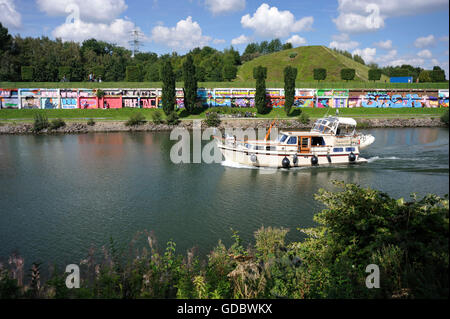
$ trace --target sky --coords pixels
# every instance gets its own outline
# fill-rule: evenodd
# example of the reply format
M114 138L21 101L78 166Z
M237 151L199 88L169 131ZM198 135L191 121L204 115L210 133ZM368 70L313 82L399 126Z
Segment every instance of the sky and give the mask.
M279 38L283 43L290 42L296 47L306 45L322 45L348 51L362 56L366 63L376 63L381 66L408 64L428 69L437 64L449 73L449 0L268 0L264 1L248 0L0 0L0 21L13 35L60 38L64 41L82 41L91 38L106 41L130 48L129 42L132 38L132 30L138 30L141 43L140 51L162 54L176 52L183 54L196 47L210 46L220 50L232 46L242 53L248 43Z

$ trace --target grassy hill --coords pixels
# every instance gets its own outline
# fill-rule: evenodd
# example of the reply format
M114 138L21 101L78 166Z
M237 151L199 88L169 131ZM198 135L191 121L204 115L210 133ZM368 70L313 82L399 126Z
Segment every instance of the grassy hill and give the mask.
M326 81L341 81L340 74L341 69L346 68L351 68L356 70L355 81L368 81L368 67L330 49L323 46L303 46L270 54L259 57L242 65L238 71L237 81L246 81L253 80L253 68L259 65L267 67L268 71L267 81L278 81L282 82L284 78L283 73L284 68L289 65L298 69L297 81L313 81L313 70L316 68L323 68L327 69L327 76ZM383 75L381 79L381 83L389 79ZM291 53L298 53L294 58L290 58Z

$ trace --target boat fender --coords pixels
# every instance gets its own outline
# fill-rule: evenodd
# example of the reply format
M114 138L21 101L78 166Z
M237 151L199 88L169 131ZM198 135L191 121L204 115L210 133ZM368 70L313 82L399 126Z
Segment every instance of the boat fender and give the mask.
M352 151L349 155L349 161L351 162L355 162L356 160L356 156Z
M327 155L327 159L329 163L332 163L332 160L330 155Z
M283 157L285 158L282 160L282 167L285 168L289 168L290 164L290 162L288 158L287 157Z
M297 154L294 154L293 159L293 163L295 166L298 162L298 158Z
M254 154L253 153L250 157L250 159L254 164L257 160L257 156Z
M317 165L318 163L318 158L315 154L312 158L311 156L311 164L313 165Z

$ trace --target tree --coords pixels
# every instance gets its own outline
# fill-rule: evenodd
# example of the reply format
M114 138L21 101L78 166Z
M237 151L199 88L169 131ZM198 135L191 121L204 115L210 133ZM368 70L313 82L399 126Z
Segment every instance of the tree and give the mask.
M293 48L292 43L288 42L282 45L282 50L292 49Z
M237 72L237 67L231 64L225 64L224 68L223 69L223 76L224 80L229 81L230 81L236 78Z
M345 68L343 69L341 69L341 78L342 80L346 80L348 82L349 80L353 80L355 76L355 69Z
M294 105L295 93L295 82L297 75L297 69L290 66L286 66L284 70L284 78L285 100L285 106L284 104L285 111L287 115L290 113L293 103Z
M419 82L422 83L427 82L431 82L432 80L430 75L431 71L426 70L422 70L424 71L420 72L419 77Z
M379 81L381 78L381 70L379 69L370 69L368 72L368 77L370 81Z
M313 70L313 71L314 80L317 80L319 82L321 80L325 80L327 75L327 73L326 69L321 68L317 68Z
M127 66L126 69L126 81L129 82L139 82L140 76L140 71L138 66Z
M0 22L0 55L4 52L10 50L10 49L12 42L12 38L8 31L7 27L6 29Z
M22 66L21 69L22 80L25 81L31 81L33 80L34 68L31 66Z
M365 62L362 57L356 54L354 55L353 56L353 60L364 65L365 65Z
M160 80L160 74L159 65L158 63L154 63L146 66L145 71L145 81L154 82L159 82Z
M183 69L184 91L184 104L187 111L192 114L194 110L197 100L197 88L196 69L194 65L192 55L188 54L186 60L183 65Z
M253 68L253 76L256 81L255 104L257 111L259 114L263 114L267 112L267 108L266 106L267 102L266 97L266 87L265 80L267 76L267 68L260 66Z
M162 103L163 109L166 115L168 115L174 112L174 108L176 103L176 88L175 75L170 60L164 61L161 69L162 87Z
M445 71L443 70L438 66L434 66L432 71L431 72L430 76L432 82L445 82Z
M268 44L267 51L268 53L272 53L276 52L281 51L282 47L281 41L278 39L274 39Z

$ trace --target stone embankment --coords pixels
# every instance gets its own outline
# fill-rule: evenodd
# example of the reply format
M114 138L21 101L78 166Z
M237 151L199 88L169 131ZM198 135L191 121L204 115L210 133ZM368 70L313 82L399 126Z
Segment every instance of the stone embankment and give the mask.
M125 122L115 121L98 122L91 126L84 123L76 123L68 122L65 127L54 130L43 130L38 134L77 134L101 132L125 132L130 131L134 132L159 131L169 131L175 127L165 124L154 124L150 122L137 126L126 126ZM391 128L414 127L439 127L444 125L439 118L414 118L406 119L397 118L393 119L357 119L360 128ZM251 128L265 128L269 127L273 120L267 119L223 119L218 129L231 128L240 128L244 129ZM33 125L29 123L16 123L12 124L4 123L0 125L0 134L34 134L33 129ZM274 125L280 129L285 129L306 130L311 128L312 120L309 124L304 124L296 120L276 120ZM180 122L176 127L183 127L191 130L193 126L193 120L185 120ZM203 120L202 129L207 127Z

